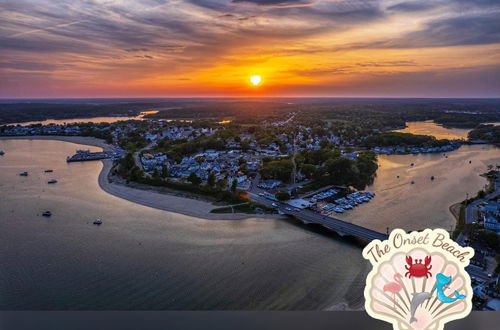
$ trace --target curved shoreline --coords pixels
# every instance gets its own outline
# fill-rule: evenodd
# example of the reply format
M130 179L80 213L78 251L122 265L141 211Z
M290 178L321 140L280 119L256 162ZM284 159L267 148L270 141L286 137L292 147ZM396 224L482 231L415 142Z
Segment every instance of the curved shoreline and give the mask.
M128 187L124 185L109 182L108 176L113 164L109 159L102 160L103 166L98 177L98 183L101 189L107 193L116 197L124 199L130 202L165 211L202 219L207 220L241 220L253 218L258 218L277 219L282 217L278 215L234 213L226 214L222 213L210 213L210 210L221 206L215 206L208 202L197 200L139 189ZM91 137L72 136L2 136L0 140L54 140L72 143L99 147L105 150L109 150L109 146L103 140Z
M110 159L102 160L103 166L98 178L99 186L106 192L117 197L139 204L161 210L176 213L207 220L242 220L252 218L279 218L274 215L256 214L232 213L230 214L210 213L211 210L217 207L208 202L181 197L128 187L124 185L109 182L108 176L113 164Z

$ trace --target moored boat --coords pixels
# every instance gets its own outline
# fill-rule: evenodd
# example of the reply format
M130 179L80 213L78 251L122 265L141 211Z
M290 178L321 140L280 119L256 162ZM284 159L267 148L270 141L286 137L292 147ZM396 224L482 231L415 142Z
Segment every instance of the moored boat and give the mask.
M343 213L344 211L344 209L340 207L336 207L335 209L334 207L334 211L337 213Z
M52 169L48 169L48 170L43 171L46 173L51 173L54 171Z
M5 153L3 150L0 150L0 156L3 156Z
M52 215L51 211L44 211L42 214L42 216L49 217Z
M26 171L24 172L22 172L18 175L23 176L28 176L28 172Z
M52 179L48 181L48 184L54 184L58 182L57 180L53 179Z
M101 225L102 224L102 220L98 218L99 219L94 220L93 224L96 225Z

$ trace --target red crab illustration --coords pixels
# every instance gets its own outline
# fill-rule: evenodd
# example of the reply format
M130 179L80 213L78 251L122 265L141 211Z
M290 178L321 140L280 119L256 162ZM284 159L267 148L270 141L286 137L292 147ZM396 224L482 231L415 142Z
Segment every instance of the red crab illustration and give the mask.
M413 263L413 260L411 256L406 256L406 261L408 265L405 265L405 269L409 271L404 275L410 278L413 277L421 277L425 276L427 278L433 275L429 271L432 267L432 265L430 265L431 261L431 256L429 256L425 257L424 265L422 262L422 259L415 259L415 263Z

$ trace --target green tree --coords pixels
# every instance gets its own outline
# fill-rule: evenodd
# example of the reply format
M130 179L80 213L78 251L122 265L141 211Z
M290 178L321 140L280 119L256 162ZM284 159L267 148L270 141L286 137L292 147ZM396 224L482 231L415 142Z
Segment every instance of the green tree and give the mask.
M233 179L231 186L231 190L234 194L236 192L237 186L237 180L235 179Z
M244 140L240 142L241 148L243 151L247 151L250 147L249 142L248 140Z
M331 143L327 140L325 139L321 139L323 140L320 140L320 147L323 148L327 148L330 144Z
M167 166L163 166L162 168L161 175L162 178L165 178L169 176L169 170Z
M295 162L297 165L298 166L302 166L302 164L304 164L305 159L302 153L296 153L295 156Z
M289 200L291 196L290 195L288 192L284 191L281 191L277 193L276 192L275 197L280 201L285 201Z
M266 179L277 179L283 181L289 181L291 174L293 170L293 163L288 159L278 160L270 161L266 163L261 167L260 172L261 176Z
M316 169L316 168L314 165L310 164L304 164L301 169L301 173L307 178L309 179L313 177L315 173Z
M207 181L208 186L212 187L216 184L215 183L216 178L214 173L210 173L208 176Z
M226 189L228 185L228 181L225 179L221 179L217 181L217 187L221 190L222 190Z
M202 181L193 171L186 180L190 182L194 185L199 185Z
M499 239L497 234L495 232L491 231L484 231L481 233L482 239L490 248L494 249L498 248L499 243Z
M340 157L336 157L338 158L328 159L325 164L325 168L328 174L328 182L330 183L343 184L350 183L353 177L353 162L346 158Z
M367 185L372 183L378 168L377 157L375 153L368 151L369 152L360 153L357 158L355 162L356 167L358 168L359 172L356 176L355 180L356 181L352 183L362 189Z

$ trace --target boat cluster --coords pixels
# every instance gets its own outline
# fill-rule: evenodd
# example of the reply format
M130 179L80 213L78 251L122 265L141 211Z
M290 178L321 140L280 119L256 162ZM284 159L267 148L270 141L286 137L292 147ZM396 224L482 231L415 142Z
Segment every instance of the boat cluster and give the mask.
M51 217L52 215L51 211L47 210L43 212L42 211L42 216L47 217ZM93 221L93 224L98 226L102 224L103 222L102 220L98 218ZM20 176L27 176L30 174L26 171L19 173ZM53 179L52 179L47 182L49 184L54 184L58 182L57 180ZM48 169L43 172L47 173L52 173L53 171L52 169Z
M54 184L58 182L56 179L52 179L47 181L48 184ZM22 176L26 177L30 174L26 171L19 173L20 176ZM47 173L51 173L54 171L49 169L50 170L46 170L43 172Z
M49 210L42 212L42 216L47 217L51 217L52 215L51 211L47 211ZM102 219L100 219L98 218L93 221L94 226L95 225L99 225L98 226L102 224L103 223Z
M362 203L369 202L376 194L372 192L355 192L348 195L344 198L342 198L335 200L335 203L330 203L324 206L321 210L325 213L330 213L333 211L337 213L342 213L347 210L350 210Z
M330 189L326 191L316 194L312 196L311 200L315 200L317 201L326 199L331 197L337 194L339 192L334 189Z
M453 140L450 144L438 147L414 147L398 146L376 147L372 148L372 152L373 151L378 154L389 154L387 155L396 154L408 154L410 153L415 154L426 153L449 152L458 149L462 143Z

